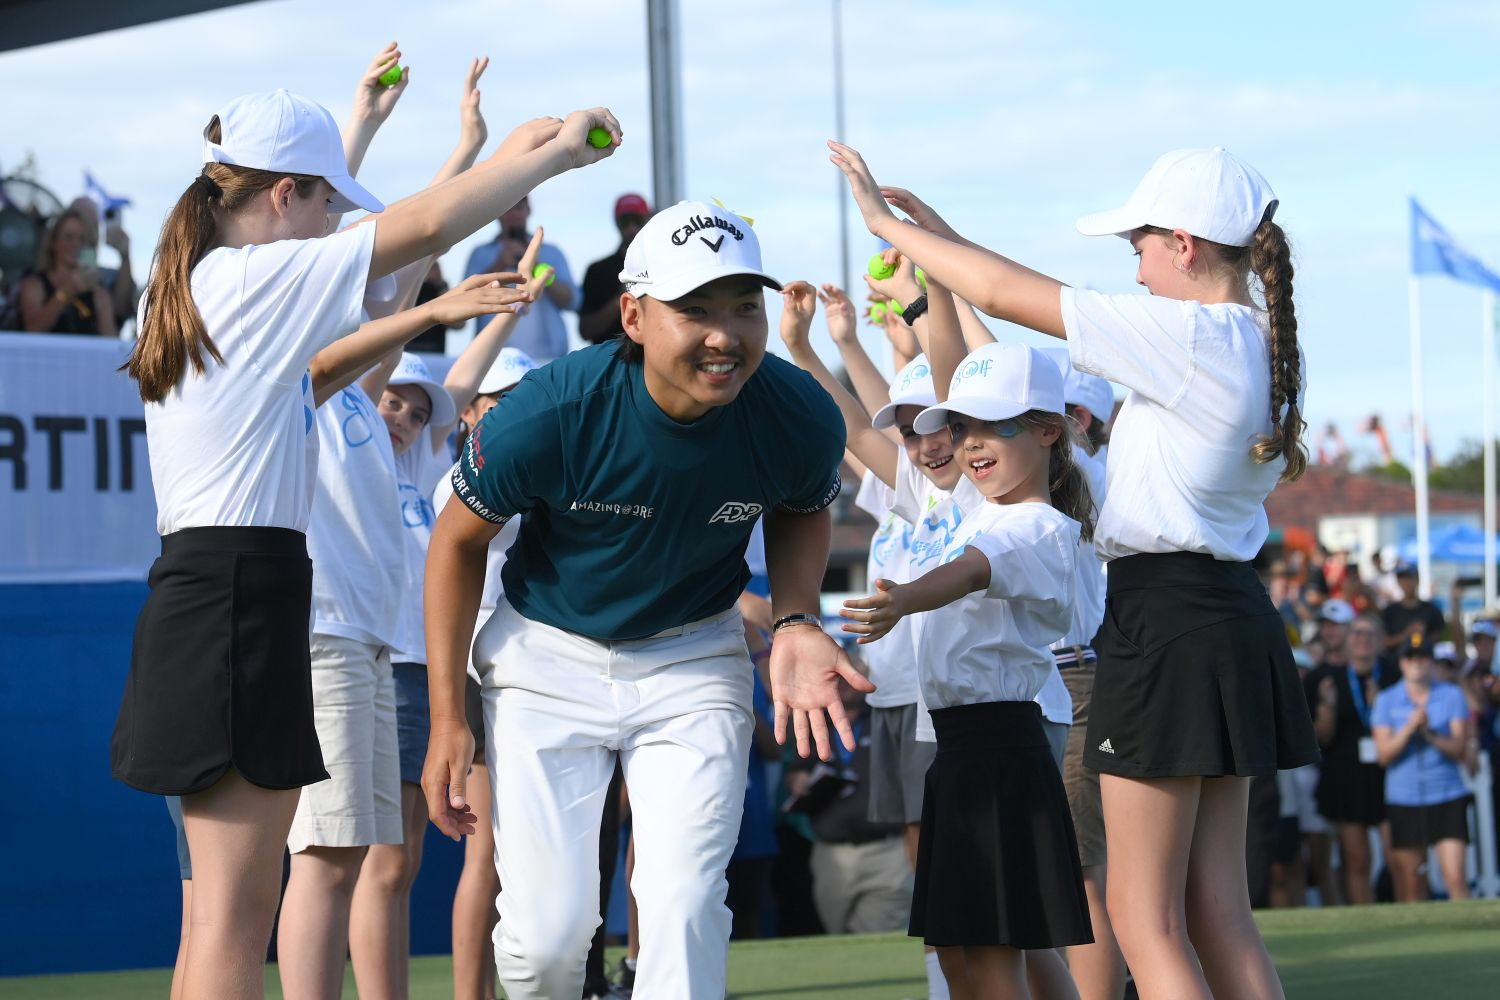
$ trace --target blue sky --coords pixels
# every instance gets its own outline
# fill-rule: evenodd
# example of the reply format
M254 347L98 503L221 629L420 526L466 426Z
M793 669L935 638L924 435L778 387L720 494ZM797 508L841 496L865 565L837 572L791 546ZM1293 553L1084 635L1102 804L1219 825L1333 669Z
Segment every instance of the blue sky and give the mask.
M1500 203L1493 184L1500 153L1493 110L1500 105L1500 4L1467 0L1352 5L1272 2L1232 5L913 3L845 2L847 139L865 154L879 180L913 188L970 237L1064 281L1120 292L1132 289L1133 263L1122 241L1079 237L1071 226L1078 214L1119 204L1157 154L1181 146L1224 145L1258 166L1281 196L1280 219L1296 243L1296 297L1310 377L1308 416L1316 427L1335 420L1358 451L1372 453L1354 425L1378 410L1404 450L1409 399L1406 196L1413 193L1469 249L1500 268ZM34 153L42 180L66 199L79 190L85 166L108 188L136 199L128 215L137 275L144 273L161 217L197 169L200 129L214 109L240 93L282 85L322 101L342 121L361 70L386 40L399 39L414 69L412 85L366 161L360 179L389 201L423 185L456 139L456 101L470 56L493 57L482 88L492 138L529 116L604 102L622 119L627 142L610 162L551 181L533 197L534 215L578 272L615 246L608 210L619 192L650 189L644 2L555 0L540 4L432 0L422 3L268 0L225 10L0 56L0 91L8 94L0 168ZM681 0L687 196L713 198L754 217L770 271L786 279L837 280L837 177L821 146L833 124L828 4L765 0L752 6ZM1479 432L1480 297L1474 290L1431 278L1421 288L1429 419L1440 456ZM856 261L868 256L874 242L859 228L852 233ZM461 270L468 243L443 261L450 278Z

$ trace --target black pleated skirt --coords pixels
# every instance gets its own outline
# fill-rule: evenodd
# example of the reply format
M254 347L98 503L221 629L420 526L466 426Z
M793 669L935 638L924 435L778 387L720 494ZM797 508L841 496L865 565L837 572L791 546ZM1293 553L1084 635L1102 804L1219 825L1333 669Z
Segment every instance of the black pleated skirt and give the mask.
M1308 707L1282 621L1251 565L1193 553L1132 555L1109 562L1105 618L1094 644L1098 658L1084 764L1102 773L1138 778L1181 776L1261 776L1321 760Z
M151 590L136 625L130 671L110 747L114 777L142 791L173 796L209 789L233 767L249 782L271 789L299 788L327 777L313 721L309 632L312 572L304 534L290 529L258 527L206 527L185 529L166 536L148 577Z
M910 933L931 946L1006 946L1025 950L1088 944L1093 938L1072 820L1060 772L1054 763L1036 703L996 702L932 710L939 750L926 778Z

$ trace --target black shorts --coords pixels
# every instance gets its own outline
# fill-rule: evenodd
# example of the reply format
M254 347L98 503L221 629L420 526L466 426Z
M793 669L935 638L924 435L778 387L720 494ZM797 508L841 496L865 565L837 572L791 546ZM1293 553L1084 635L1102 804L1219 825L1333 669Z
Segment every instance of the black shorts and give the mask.
M139 790L166 795L183 795L206 790L233 768L249 782L270 789L298 788L328 778L313 721L309 632L312 570L303 533L288 529L259 527L200 527L175 532L162 539L162 552L147 577L151 590L136 624L130 670L110 750L114 777Z
M1446 802L1424 806L1402 806L1388 803L1386 809L1391 835L1392 846L1397 849L1424 850L1429 846L1443 840L1459 840L1467 844L1469 839L1468 808L1472 797L1466 795Z
M1311 718L1281 618L1249 563L1226 562L1194 553L1137 554L1109 562L1105 619L1094 644L1099 657L1084 763L1102 773L1137 778L1180 776L1262 776L1321 760Z

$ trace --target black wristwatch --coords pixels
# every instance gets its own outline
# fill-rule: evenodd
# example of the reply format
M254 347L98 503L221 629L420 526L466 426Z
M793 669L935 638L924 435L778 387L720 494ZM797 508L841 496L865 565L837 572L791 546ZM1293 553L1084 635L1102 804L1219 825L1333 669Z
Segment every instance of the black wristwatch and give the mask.
M926 313L928 309L928 296L924 293L907 305L901 315L907 326L912 327L917 319Z

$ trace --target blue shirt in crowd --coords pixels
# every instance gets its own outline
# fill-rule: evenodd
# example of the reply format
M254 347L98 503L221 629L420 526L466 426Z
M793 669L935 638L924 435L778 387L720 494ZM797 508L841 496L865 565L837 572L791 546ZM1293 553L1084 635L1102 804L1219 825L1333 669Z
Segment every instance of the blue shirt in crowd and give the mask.
M562 317L563 309L577 311L581 298L564 256L560 250L544 242L539 249L537 263L550 265L555 270L555 280L572 289L572 295L566 306L560 307L545 290L515 323L507 345L525 352L540 365L568 353L567 330ZM495 272L501 245L497 240L477 247L471 254L465 272L465 277ZM474 331L477 336L494 316L486 314L475 318Z
M734 605L750 576L743 560L752 529L760 514L773 509L809 514L826 508L839 492L838 466L844 450L844 423L831 397L807 373L768 353L733 403L713 409L692 424L677 423L660 410L645 387L642 365L619 358L616 343L582 349L531 373L505 395L475 429L453 475L454 494L479 516L496 523L525 514L502 575L506 597L522 616L601 641L637 639L725 611Z
M1418 732L1412 736L1403 752L1386 770L1386 803L1402 806L1426 806L1448 802L1468 794L1457 762L1445 756ZM1427 703L1428 729L1448 737L1454 720L1468 719L1468 706L1462 691L1454 684L1438 682L1431 686ZM1371 727L1388 727L1393 733L1401 730L1415 709L1404 682L1399 683L1380 692L1375 701L1371 722Z

